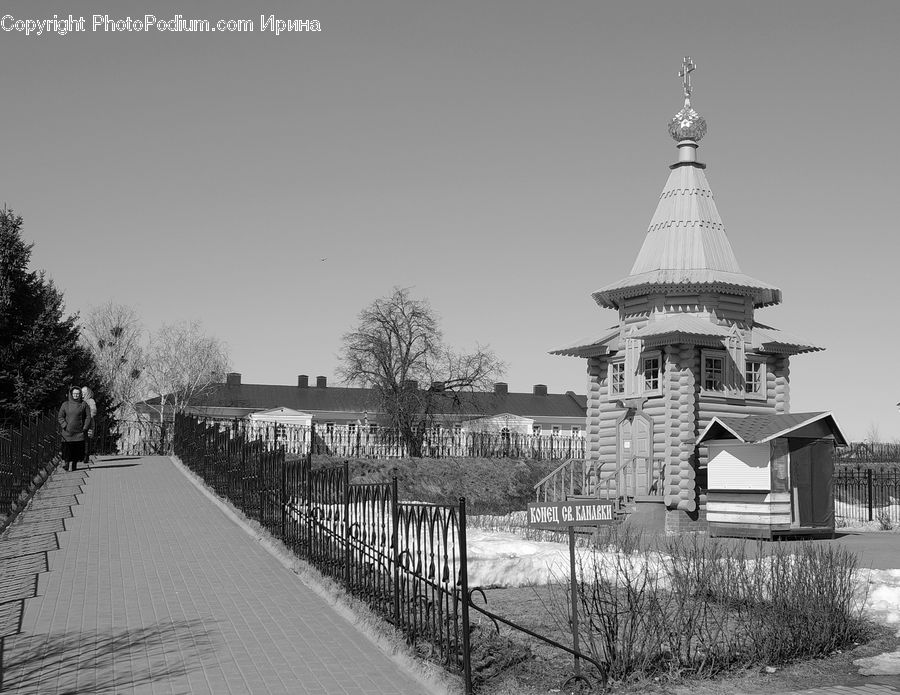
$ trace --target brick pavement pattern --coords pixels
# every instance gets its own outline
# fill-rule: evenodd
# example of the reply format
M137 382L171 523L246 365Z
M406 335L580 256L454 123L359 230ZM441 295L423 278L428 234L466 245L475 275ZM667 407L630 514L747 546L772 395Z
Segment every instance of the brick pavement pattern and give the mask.
M900 690L886 685L870 684L865 685L847 686L838 685L791 692L782 695L896 695L900 694Z
M3 554L19 578L8 590L25 601L21 633L5 639L3 692L48 695L67 693L195 693L199 694L352 693L406 694L427 692L425 687L363 635L226 516L184 477L167 457L147 457L142 459L101 461L86 474L57 471L34 506L35 536L24 538L19 530ZM49 571L40 562L13 559L47 556ZM65 531L59 533L53 519L64 519ZM38 591L24 579L29 568Z

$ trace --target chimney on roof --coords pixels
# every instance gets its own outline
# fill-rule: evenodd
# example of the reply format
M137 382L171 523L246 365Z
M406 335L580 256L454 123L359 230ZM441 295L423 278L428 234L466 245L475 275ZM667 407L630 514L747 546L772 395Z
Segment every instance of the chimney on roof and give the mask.
M432 381L431 386L431 390L435 392L443 392L445 387L444 381Z
M505 382L496 382L494 385L494 393L498 395L508 395L508 384Z
M535 384L533 387L533 395L538 396L546 396L548 392L546 385L542 384Z
M303 374L298 376L298 388L308 388L309 384L309 379L308 375Z
M230 372L226 374L226 384L230 386L239 386L241 383L241 374L236 372Z
M327 386L327 380L325 376L317 376L316 379L316 387L319 388L326 388Z

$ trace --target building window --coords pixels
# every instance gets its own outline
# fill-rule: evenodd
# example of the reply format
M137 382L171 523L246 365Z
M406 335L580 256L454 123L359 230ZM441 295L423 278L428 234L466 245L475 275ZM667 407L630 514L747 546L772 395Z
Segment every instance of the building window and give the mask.
M538 436L540 436L542 432L542 427L540 424L536 424L532 426L532 434Z
M608 380L610 397L615 397L623 395L625 391L625 364L624 360L609 363Z
M725 388L725 356L723 352L710 352L704 351L702 358L702 369L701 382L703 391L724 394Z
M572 426L571 429L571 435L574 437L578 437L580 434L581 430L579 426Z
M453 427L453 431L454 435L458 436L461 435L462 431L462 425L460 424L454 424Z
M349 423L348 426L348 434L352 436L356 435L357 429L357 424L355 423Z
M327 434L332 434L334 433L335 423L333 422L326 422L325 425L325 429Z
M747 359L745 363L745 370L744 381L745 391L748 398L762 399L766 399L766 373L765 362L760 359Z
M660 383L660 370L661 358L659 353L647 355L642 358L643 390L643 395L661 394Z
M376 423L370 423L368 427L369 434L377 434L378 430L378 424Z
M558 436L560 433L560 427L557 425L553 425L551 431L552 436Z

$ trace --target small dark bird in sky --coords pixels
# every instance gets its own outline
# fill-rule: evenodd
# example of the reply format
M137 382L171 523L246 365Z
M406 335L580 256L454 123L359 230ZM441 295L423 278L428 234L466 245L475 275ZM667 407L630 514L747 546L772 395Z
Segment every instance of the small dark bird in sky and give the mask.
M327 261L327 257L322 257L324 258L319 259L323 262Z

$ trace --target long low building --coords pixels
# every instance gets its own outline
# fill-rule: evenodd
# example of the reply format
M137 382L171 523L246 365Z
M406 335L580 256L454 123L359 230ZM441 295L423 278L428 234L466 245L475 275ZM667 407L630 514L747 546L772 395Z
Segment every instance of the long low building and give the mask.
M299 375L296 386L242 383L241 373L228 373L225 382L215 384L203 394L202 400L187 409L190 413L214 418L268 420L307 426L315 424L318 429L338 428L374 432L387 424L387 417L381 410L376 392L369 388L328 386L326 377L319 375L313 385L307 375ZM435 426L454 430L507 432L517 434L540 435L583 436L587 397L570 391L550 394L546 385L536 383L530 393L509 392L507 384L499 381L490 392L443 392L438 382L429 386L433 396ZM160 401L158 397L138 404L136 409L143 415L159 418ZM410 388L420 388L415 382L410 382Z

